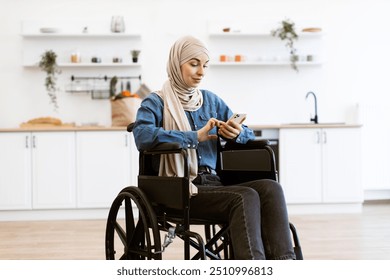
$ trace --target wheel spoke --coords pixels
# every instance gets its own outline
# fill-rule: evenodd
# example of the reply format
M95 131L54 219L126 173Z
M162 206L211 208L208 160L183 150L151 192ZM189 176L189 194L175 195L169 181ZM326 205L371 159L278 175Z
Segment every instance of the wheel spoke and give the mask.
M133 210L132 204L132 200L128 197L126 197L125 200L125 218L126 228L126 232L132 232L135 228L135 222Z
M125 226L127 235L126 238L126 244L128 245L130 244L133 237L132 234L134 232L135 228L135 222L134 215L132 207L132 202L131 198L127 197L125 199Z
M126 233L123 229L121 225L116 221L115 224L115 230L117 233L122 243L125 247L127 247L127 243L128 245L126 238Z

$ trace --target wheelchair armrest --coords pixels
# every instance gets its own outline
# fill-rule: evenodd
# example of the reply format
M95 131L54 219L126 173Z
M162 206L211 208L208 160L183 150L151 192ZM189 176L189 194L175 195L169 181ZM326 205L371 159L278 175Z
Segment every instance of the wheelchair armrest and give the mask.
M222 149L223 150L244 150L257 149L261 149L270 144L270 141L267 139L260 139L256 140L251 140L249 141L245 144L243 144L231 141L226 142L226 143Z
M185 149L181 147L180 143L174 142L165 143L161 143L157 145L153 148L152 149L143 151L144 154L163 154L180 153L184 151Z

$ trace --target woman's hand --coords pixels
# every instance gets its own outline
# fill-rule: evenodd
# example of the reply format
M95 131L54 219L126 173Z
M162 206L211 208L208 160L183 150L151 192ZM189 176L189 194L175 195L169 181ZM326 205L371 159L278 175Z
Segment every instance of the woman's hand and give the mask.
M241 124L239 124L233 121L233 120L229 120L226 122L219 121L218 128L219 126L218 134L224 138L227 139L235 139L241 132L243 128L242 128Z
M197 131L198 137L198 141L201 142L207 141L210 140L216 139L219 137L216 135L209 135L209 133L214 127L218 126L219 121L217 119L213 118L211 118L204 127L203 127Z

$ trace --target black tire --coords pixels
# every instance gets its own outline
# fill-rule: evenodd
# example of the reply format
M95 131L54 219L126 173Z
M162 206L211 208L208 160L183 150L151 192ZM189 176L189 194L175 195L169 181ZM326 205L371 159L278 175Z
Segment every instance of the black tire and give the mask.
M107 260L113 260L117 259L124 260L162 259L160 233L155 212L142 191L136 187L127 187L120 192L113 202L109 212L106 228L106 234L105 251ZM121 218L122 214L124 214L124 218ZM117 253L122 252L121 255Z

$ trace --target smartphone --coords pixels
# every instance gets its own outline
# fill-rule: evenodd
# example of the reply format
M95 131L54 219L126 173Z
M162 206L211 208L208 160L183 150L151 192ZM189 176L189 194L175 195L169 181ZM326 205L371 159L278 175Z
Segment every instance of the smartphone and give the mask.
M246 114L239 113L235 113L232 115L233 116L229 118L229 120L233 120L235 122L239 124L242 124L246 118Z

